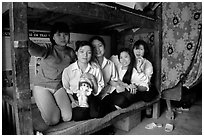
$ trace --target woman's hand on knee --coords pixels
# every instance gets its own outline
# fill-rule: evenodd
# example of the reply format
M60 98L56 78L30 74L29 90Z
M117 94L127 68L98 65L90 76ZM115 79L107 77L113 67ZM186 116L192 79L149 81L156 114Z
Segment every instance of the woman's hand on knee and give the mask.
M116 89L117 93L124 92L125 91L125 87L119 85L115 87L117 88Z
M75 100L74 102L73 100L71 104L72 108L78 107L76 106L80 106L79 105L78 101Z
M137 92L137 86L134 84L130 84L127 88L128 91L132 94L136 94Z

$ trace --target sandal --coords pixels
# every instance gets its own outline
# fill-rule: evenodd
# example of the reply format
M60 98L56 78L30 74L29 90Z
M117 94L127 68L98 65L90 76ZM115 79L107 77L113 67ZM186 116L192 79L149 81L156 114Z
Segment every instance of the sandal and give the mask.
M162 127L162 124L157 124L153 122L151 123L146 125L145 128L148 129L154 129L155 127L159 128Z
M173 129L173 125L168 123L167 123L165 127L165 131L167 132L171 132Z

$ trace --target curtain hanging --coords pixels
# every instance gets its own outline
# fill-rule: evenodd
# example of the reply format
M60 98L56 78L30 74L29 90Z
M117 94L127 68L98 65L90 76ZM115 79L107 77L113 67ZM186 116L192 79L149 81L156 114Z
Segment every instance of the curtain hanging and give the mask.
M168 2L166 3L162 3L162 27L163 33L162 35L163 39L162 52L162 59L161 72L162 70L161 78L162 82L161 83L161 89L162 91L173 88L180 82L182 81L182 85L188 88L192 87L201 78L202 72L202 48L201 44L202 38L201 39L202 33L201 35L202 23L202 2Z

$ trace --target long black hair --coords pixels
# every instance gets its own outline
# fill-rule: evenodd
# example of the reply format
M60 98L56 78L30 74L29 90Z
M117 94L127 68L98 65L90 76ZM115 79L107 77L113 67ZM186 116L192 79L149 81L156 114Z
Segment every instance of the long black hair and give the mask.
M132 51L128 48L123 48L119 50L118 54L118 58L120 61L120 56L122 52L125 52L129 54L130 58L130 65L129 63L128 68L122 80L124 83L131 84L131 79L134 66L135 58Z
M149 51L148 44L143 40L137 40L134 44L132 48L132 52L134 49L138 49L140 45L143 45L144 49L144 58L149 59L148 57L149 55Z

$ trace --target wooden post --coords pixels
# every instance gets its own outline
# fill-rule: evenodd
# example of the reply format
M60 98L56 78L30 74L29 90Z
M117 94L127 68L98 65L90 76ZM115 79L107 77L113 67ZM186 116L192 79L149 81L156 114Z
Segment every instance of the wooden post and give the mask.
M16 130L17 134L33 134L32 114L31 107L31 94L29 76L29 55L27 45L28 35L27 14L27 3L19 2L12 2L14 3L10 3L9 12L10 29L11 45L12 66L14 87L14 93L13 91L14 99L14 108L16 124Z
M160 105L160 101L158 101L158 102L153 104L153 111L152 115L153 113L152 118L158 119L160 115L160 108L161 110Z
M160 94L161 96L161 68L162 52L162 22L161 18L162 18L161 14L162 10L161 11L161 6L159 6L156 11L156 13L157 19L155 24L156 26L156 30L154 32L154 56L153 54L154 58L154 64L153 64L155 76L155 80L154 80L156 87Z
M154 82L155 82L154 84L156 87L159 93L160 98L161 96L161 67L162 51L162 21L161 17L162 19L162 14L161 5L156 9L156 13L157 19L155 24L156 30L154 32L154 54L153 56L154 60L154 64L153 64L155 76ZM153 118L158 118L160 115L160 101L156 103L153 106Z

